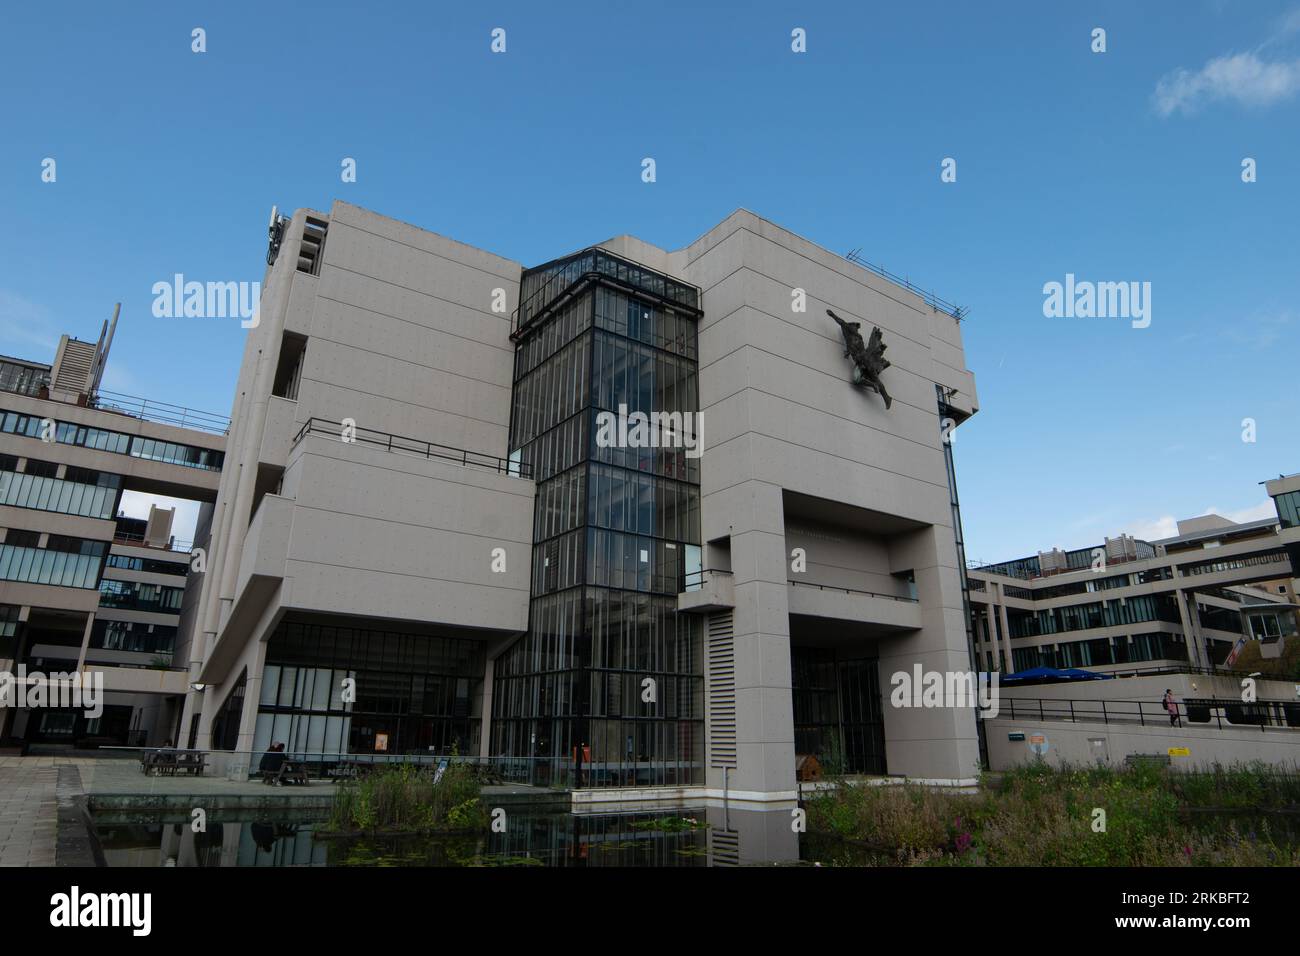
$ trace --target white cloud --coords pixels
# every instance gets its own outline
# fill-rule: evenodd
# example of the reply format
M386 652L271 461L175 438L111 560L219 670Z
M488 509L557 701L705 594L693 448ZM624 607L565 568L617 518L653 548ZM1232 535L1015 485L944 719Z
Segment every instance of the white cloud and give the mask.
M1177 521L1171 514L1154 519L1146 519L1128 523L1129 534L1138 539L1149 541L1172 537L1178 534Z
M1179 69L1166 74L1158 80L1153 98L1156 111L1164 117L1178 112L1191 115L1204 102L1225 100L1249 107L1263 107L1290 98L1300 91L1300 60L1268 62L1249 52L1217 57L1209 61L1198 71Z
M1272 499L1266 498L1257 505L1235 511L1221 512L1213 508L1208 509L1202 514L1219 514L1237 523L1243 523L1276 517L1277 513Z

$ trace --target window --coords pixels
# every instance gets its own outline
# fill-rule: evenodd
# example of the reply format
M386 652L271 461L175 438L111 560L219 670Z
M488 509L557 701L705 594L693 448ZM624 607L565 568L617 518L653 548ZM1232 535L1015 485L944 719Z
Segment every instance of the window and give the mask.
M37 547L39 536L33 532L20 532L10 529L0 550L0 580L92 589L97 587L101 568L107 547L105 542L91 541L50 534L45 548Z
M275 396L296 401L304 363L307 338L286 331L282 337L281 347L272 392Z
M1300 526L1300 490L1277 495L1274 499L1281 526L1285 528Z
M220 470L224 457L222 452L173 443L65 422L55 422L54 438L61 443L207 470ZM37 416L11 412L0 412L0 431L35 438L42 437L44 419Z

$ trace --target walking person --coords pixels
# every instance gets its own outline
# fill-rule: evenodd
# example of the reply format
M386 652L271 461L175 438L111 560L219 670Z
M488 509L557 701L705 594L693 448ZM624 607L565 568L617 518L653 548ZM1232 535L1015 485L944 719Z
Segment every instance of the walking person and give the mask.
M1171 726L1176 726L1181 727L1179 709L1171 689L1167 689L1161 703L1169 714Z

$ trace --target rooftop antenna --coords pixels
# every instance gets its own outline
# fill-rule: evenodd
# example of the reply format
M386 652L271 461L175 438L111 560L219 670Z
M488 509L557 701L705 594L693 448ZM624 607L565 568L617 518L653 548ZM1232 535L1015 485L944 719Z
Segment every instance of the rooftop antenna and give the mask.
M98 392L115 332L116 326L120 313L121 303L117 302L115 306L111 322L105 321L96 350L95 366L90 386L90 395L95 396Z

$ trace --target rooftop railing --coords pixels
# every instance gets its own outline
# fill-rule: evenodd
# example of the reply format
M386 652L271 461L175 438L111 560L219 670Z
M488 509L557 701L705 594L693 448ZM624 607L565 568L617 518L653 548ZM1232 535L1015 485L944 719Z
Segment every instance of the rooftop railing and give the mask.
M162 545L154 545L146 543L144 534L118 530L114 532L113 542L142 547L147 547L170 551L188 553L193 551L193 542L173 537L169 538L168 544Z
M694 287L649 268L622 258L599 248L593 248L573 257L570 261L557 265L548 278L522 301L513 313L511 338L517 338L537 319L584 288L589 281L603 279L635 295L699 314L698 290Z
M89 406L104 411L112 412L148 421L219 434L227 434L231 420L226 416L190 409L185 407L101 389L89 401Z
M868 271L896 284L917 295L932 308L945 313L960 321L968 315L968 309L953 304L929 291L920 288L911 283L907 278L899 276L880 266L871 263L860 256L860 249L855 249L846 254L845 258Z
M343 423L315 417L306 421L292 440L294 447L309 434L325 435L345 443L358 443L381 448L387 451L435 460L446 461L464 466L481 468L512 477L531 478L531 468L524 463L451 446L405 437L361 427L344 428Z

